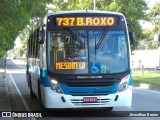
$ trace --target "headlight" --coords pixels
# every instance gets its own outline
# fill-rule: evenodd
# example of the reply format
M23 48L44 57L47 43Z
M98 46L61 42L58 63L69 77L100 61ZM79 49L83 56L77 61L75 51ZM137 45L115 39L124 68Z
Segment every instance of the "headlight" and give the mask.
M128 86L128 82L130 78L130 75L128 75L124 77L121 81L119 86L118 91L121 92L127 89Z
M62 94L62 91L58 84L58 82L54 79L50 77L49 78L51 86L51 90L52 88L53 92L60 93Z

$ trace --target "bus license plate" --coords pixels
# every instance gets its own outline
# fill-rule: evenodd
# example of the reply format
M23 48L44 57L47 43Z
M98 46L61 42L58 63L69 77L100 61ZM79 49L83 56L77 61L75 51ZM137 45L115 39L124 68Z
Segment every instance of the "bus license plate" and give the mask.
M83 100L83 102L97 102L97 97L84 97Z

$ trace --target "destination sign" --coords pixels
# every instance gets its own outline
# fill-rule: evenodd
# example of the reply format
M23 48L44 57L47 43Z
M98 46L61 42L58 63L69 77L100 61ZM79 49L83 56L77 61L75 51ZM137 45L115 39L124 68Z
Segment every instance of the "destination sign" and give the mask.
M84 62L56 62L56 70L72 70L81 69L85 69L86 67L86 63Z
M61 27L70 26L116 26L117 24L115 17L57 17L56 20L57 26L63 26Z

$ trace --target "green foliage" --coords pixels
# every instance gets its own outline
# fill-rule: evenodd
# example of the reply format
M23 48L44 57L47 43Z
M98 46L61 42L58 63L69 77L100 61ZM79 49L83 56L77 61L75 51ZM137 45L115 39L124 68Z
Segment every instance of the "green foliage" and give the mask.
M153 30L154 34L159 33L160 33L160 30L158 28L160 24L160 15L159 17L160 13L160 2L157 2L157 3L148 15L148 18L151 19L149 20L153 22L154 26Z
M137 39L135 44L131 46L132 50L136 48L136 47L139 43L139 42L142 38L143 36L142 29L140 25L139 20L146 19L147 19L146 16L145 11L147 10L147 6L144 0L112 0L113 2L108 6L110 7L106 7L105 6L106 10L113 11L121 12L122 13L126 16L128 24L133 28L128 28L132 31L135 31L136 35L136 39Z
M143 37L142 29L140 25L139 20L146 19L147 19L145 11L148 9L145 0L108 0L96 0L96 10L113 11L120 12L124 14L126 16L128 24L133 28L128 28L133 31L135 31L136 35L137 41L133 46L132 44L132 49L136 49L135 48L139 43L139 39L140 41ZM82 0L68 0L68 2L64 2L55 0L53 0L56 7L53 11L57 11L72 10L89 10L89 9L93 10L93 0L83 0L83 3Z
M147 41L151 40L154 35L153 31L151 30L144 30L143 33L143 38L141 39L146 39L146 41Z
M86 10L93 9L93 0L67 0L69 1L61 0L52 0L52 1L56 7L52 10L55 11L61 11L76 10Z
M157 2L153 8L154 9L151 9L150 13L147 14L147 19L151 21L153 25L153 29L145 31L143 35L143 39L142 37L143 41L147 42L146 43L146 48L149 49L154 49L158 48L158 42L156 41L154 41L154 36L155 34L159 34L160 32L159 28L160 22L159 23L160 19L160 15L159 17L160 13L160 2Z
M11 0L13 1L7 0L0 0L0 23L1 21L0 28L0 36L1 40L0 44L0 48L2 52L0 52L0 56L3 56L6 52L8 50L14 47L14 40L19 34L22 40L26 40L28 36L28 34L31 29L31 27L26 27L27 25L31 26L31 20L35 20L36 18L40 18L46 14L48 10L46 7L46 4L54 4L55 8L52 9L52 11L58 11L79 10L93 10L93 1L95 0L67 0L69 1L63 0ZM145 0L96 0L96 10L113 11L121 12L122 13L126 16L128 24L132 26L133 31L136 31L137 41L143 38L142 30L138 20L145 19L147 19L145 13L147 9L147 4L146 6ZM136 44L131 47L133 48L139 43L137 42ZM23 48L24 47L26 43L24 42Z
M0 56L3 56L9 49L13 48L15 39L18 35L25 27L26 25L30 23L30 20L36 17L40 17L45 16L43 15L47 13L46 7L46 3L50 3L49 0L11 0L13 1L7 0L0 0L0 23L1 21L0 28L0 36L1 40L0 45L1 46L0 49L4 49L2 50L4 51L0 52Z
M142 75L141 71L133 71L133 82L142 83L146 83L147 84L160 86L160 77L159 72L151 71L144 71L144 74Z
M149 17L147 18L151 20L150 21L154 24L153 31L154 34L159 33L160 33L160 30L158 28L160 24L160 2L157 2L153 8L150 12L147 17Z
M150 43L146 46L148 50L149 49L157 49L158 47L158 42L156 41L152 41L154 40L150 41Z
M159 16L160 12L160 2L157 2L153 9L151 11L148 15L149 18Z

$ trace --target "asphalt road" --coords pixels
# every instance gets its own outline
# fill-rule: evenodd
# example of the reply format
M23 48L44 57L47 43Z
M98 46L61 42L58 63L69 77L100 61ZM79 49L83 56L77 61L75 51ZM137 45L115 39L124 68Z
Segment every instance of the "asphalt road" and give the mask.
M50 120L50 119L54 120L60 120L64 119L71 120L82 120L80 119L87 120L104 120L108 119L113 120L159 120L160 118L160 92L153 91L137 88L133 88L133 96L132 107L120 107L114 108L112 112L109 112L105 110L91 110L93 109L85 110L70 110L57 111L51 110L47 111L47 112L40 107L40 102L36 99L32 99L30 98L29 89L27 85L25 73L26 69L25 68L25 63L19 60L12 60L8 59L7 62L7 85L8 87L10 100L12 111L18 111L16 112L29 111L27 112L35 111L40 111L45 112L49 114L52 114L52 117L46 117L38 118L34 117L30 118L21 118L17 117L13 119L20 120L18 119L31 120L29 119L36 120L41 120L45 119ZM129 117L126 115L131 114L129 115L137 114L141 116L145 115L149 115L147 113L154 115L157 115L157 111L159 111L158 114L159 117ZM108 116L109 114L113 115L109 118ZM130 111L128 112L125 111Z

